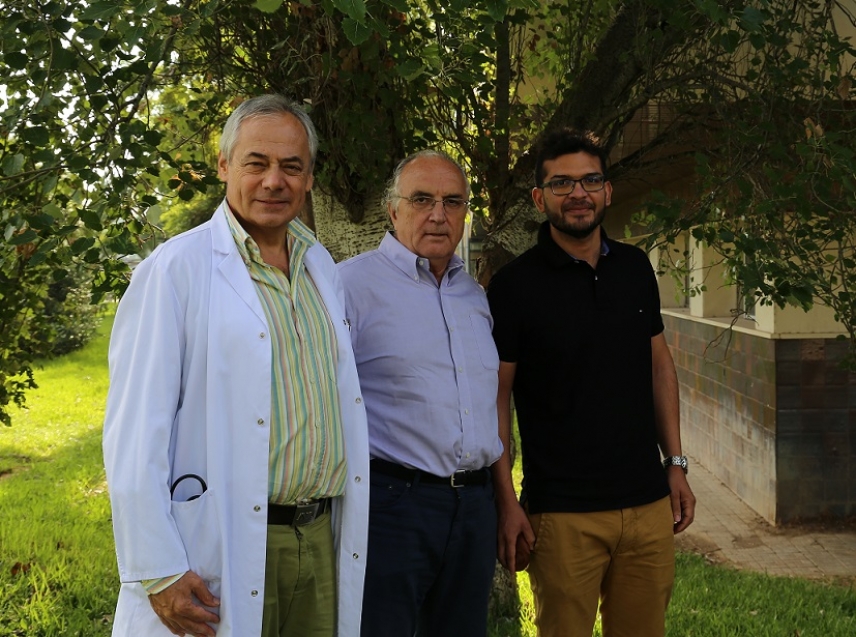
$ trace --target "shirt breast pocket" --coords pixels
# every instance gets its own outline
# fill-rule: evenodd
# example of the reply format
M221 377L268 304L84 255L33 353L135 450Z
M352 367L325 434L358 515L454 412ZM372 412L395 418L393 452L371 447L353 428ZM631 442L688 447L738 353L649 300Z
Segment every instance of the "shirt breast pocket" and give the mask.
M473 330L473 338L476 344L482 364L487 369L495 371L499 369L499 359L497 351L492 335L491 326L489 318L480 314L472 314L470 317Z

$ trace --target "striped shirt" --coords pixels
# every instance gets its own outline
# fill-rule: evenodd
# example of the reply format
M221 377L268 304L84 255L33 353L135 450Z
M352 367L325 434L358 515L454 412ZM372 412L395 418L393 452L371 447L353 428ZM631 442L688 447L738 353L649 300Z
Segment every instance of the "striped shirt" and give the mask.
M344 493L346 470L341 412L336 381L336 337L331 321L318 291L307 272L303 261L307 250L317 241L311 231L297 219L290 222L287 236L291 279L280 270L265 263L257 245L226 206L229 228L254 284L270 327L272 348L271 426L269 464L269 501L276 504L293 504L301 500L340 496ZM148 595L159 593L177 581L184 573L167 577L142 581Z
M297 218L289 223L287 237L289 253L290 279L280 270L265 263L256 244L227 207L229 227L255 286L269 324L272 347L271 439L269 465L269 501L276 504L293 504L301 500L340 496L344 493L346 471L342 422L336 379L336 339L333 326L320 295L305 268L304 256L316 240L311 231Z

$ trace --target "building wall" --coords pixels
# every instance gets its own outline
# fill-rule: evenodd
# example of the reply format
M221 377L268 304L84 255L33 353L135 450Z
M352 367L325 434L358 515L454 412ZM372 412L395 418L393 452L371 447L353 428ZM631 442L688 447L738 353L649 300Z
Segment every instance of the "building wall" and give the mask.
M681 394L682 439L685 451L706 467L763 517L772 523L825 516L856 515L856 374L843 369L840 364L847 351L847 341L825 338L775 339L766 335L728 329L723 325L665 312L666 333L678 371Z
M777 480L778 516L780 520L826 516L846 516L856 514L856 375L839 365L847 353L848 342L844 340L812 338L776 341L777 409Z
M664 314L666 333L678 373L681 395L682 440L684 450L708 469L765 519L776 520L776 380L775 341L754 336L690 318Z

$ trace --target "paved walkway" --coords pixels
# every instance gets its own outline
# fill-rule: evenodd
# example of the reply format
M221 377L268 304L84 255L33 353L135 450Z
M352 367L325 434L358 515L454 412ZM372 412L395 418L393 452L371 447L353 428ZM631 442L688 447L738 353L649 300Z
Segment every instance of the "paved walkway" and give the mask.
M774 575L830 580L845 578L856 583L856 530L835 532L793 528L778 528L771 525L744 503L710 472L691 459L689 479L698 501L694 523L683 533L678 536L678 546L705 555L711 562L728 563L739 569L753 570Z

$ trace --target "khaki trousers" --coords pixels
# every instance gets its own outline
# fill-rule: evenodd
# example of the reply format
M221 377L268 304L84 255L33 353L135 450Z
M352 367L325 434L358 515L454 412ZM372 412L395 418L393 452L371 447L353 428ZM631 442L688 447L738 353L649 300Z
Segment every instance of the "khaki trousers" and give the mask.
M336 580L334 548L330 513L327 512L311 523L303 526L268 525L262 637L334 637L336 624Z
M600 599L603 637L663 637L665 633L665 615L674 582L674 549L673 522L670 499L666 498L651 504L613 511L585 513L542 513L528 516L537 538L528 569L536 608L536 623L539 637L591 637Z

